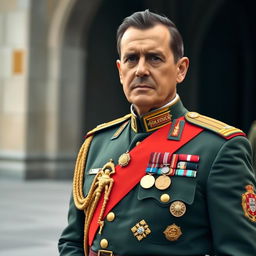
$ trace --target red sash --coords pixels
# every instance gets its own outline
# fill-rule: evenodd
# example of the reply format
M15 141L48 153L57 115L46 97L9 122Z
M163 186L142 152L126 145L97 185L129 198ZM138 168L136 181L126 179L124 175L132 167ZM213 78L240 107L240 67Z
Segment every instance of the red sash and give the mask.
M139 183L141 178L145 175L145 170L146 170L150 154L152 151L157 152L169 152L172 154L185 144L196 136L204 130L203 128L189 124L187 121L185 124L182 135L180 141L170 140L167 139L169 130L170 130L170 125L167 125L161 128L145 139L137 146L132 149L129 153L131 158L131 160L128 166L124 167L117 165L115 168L115 173L112 177L114 180L114 185L112 189L110 197L105 210L103 218L107 215L114 206L131 190ZM89 244L91 247L94 237L99 226L98 224L98 220L100 212L103 202L103 194L96 209L89 230ZM185 120L182 116L181 120Z

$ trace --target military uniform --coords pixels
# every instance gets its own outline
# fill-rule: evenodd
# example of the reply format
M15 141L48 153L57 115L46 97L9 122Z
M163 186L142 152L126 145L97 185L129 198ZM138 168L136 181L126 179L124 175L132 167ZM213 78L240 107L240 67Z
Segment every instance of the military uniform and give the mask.
M69 224L63 232L59 242L60 255L84 255L83 241L86 235L86 246L89 242L90 255L119 255L123 256L136 255L164 255L169 256L188 255L224 255L249 256L256 255L256 197L254 191L255 177L251 164L251 150L248 142L240 130L199 114L188 112L178 98L167 107L156 110L140 118L132 114L108 124L100 126L88 133L86 141L91 140L86 149L81 151L76 168L80 169L80 176L74 176L74 195L71 199L69 214ZM113 163L119 166L116 172L124 173L128 171L127 178L119 183L121 195L123 189L132 178L140 173L139 181L110 208L108 207L113 197L118 197L118 191L115 191L115 178L119 175L113 172L109 177L109 183L104 183L101 189L101 199L97 202L92 199L98 196L96 189L100 187L100 182L95 180L95 176L102 170L108 173ZM180 143L186 132L195 129L202 129L175 151L169 154L168 147L160 152L158 142L164 141L168 142L171 148L172 144ZM146 162L132 170L129 166L141 161L139 156L143 153L148 156ZM85 217L84 211L76 208L84 209L91 224L84 229ZM156 134L165 128L158 141ZM149 137L155 134L156 138L152 142ZM143 143L147 141L149 146L143 148ZM84 176L81 172L81 168L85 169ZM142 145L142 150L135 150ZM164 171L163 167L167 167L168 172ZM96 231L91 233L93 226ZM103 178L108 174L101 174ZM88 194L91 199L87 201ZM87 164L84 168L83 161Z

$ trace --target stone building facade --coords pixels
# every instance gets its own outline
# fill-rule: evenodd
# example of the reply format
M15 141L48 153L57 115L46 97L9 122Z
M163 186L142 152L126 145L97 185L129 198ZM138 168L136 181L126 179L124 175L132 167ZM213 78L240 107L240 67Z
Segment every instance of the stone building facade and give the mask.
M129 107L124 98L115 68L115 61L118 57L115 50L115 31L124 17L135 11L146 9L166 14L176 23L184 38L186 55L191 58L191 67L187 79L178 89L188 108L215 117L247 131L251 123L256 117L256 111L254 100L256 94L255 75L256 40L255 36L254 1L246 0L212 0L208 1L200 0L185 1L171 0L143 0L137 1L97 0L0 0L0 177L7 177L15 179L28 179L39 178L62 179L71 177L77 152L87 130L98 124L120 116L128 112Z

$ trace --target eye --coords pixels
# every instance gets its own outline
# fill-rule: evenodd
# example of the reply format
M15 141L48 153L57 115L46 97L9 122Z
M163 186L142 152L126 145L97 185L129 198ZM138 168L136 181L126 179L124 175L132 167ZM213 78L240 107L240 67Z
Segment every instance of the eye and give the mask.
M131 54L129 55L125 58L125 62L132 63L134 63L138 61L138 56L135 54Z
M148 56L148 60L151 62L155 63L162 62L162 58L159 56L155 54L149 54Z

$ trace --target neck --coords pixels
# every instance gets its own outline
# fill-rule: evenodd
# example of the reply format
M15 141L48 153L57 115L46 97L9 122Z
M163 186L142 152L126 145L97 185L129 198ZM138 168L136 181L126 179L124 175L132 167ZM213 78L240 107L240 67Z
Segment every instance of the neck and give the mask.
M179 95L177 93L174 98L166 104L162 105L158 107L144 107L146 106L142 107L139 107L135 105L132 105L131 107L131 111L136 115L140 117L141 117L153 111L157 110L161 110L163 108L168 107L168 106L173 104L179 99Z

